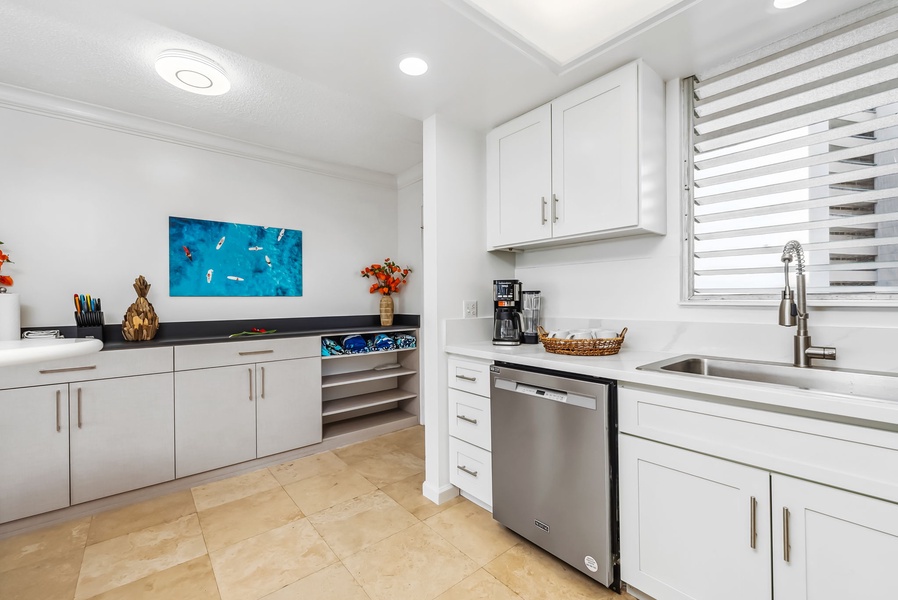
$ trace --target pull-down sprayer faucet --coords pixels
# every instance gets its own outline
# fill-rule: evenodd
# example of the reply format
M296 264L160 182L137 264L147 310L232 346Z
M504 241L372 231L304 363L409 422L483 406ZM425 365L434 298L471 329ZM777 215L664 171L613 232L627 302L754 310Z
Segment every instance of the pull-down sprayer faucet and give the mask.
M834 360L836 356L836 349L829 347L816 347L811 345L811 338L808 331L808 320L806 290L806 280L803 248L798 241L792 240L784 246L781 260L784 264L785 285L779 311L779 325L789 327L797 325L797 330L794 339L794 351L793 364L798 367L812 367L811 360L816 359ZM796 262L796 287L798 298L796 303L794 294L789 285L789 264L794 258Z

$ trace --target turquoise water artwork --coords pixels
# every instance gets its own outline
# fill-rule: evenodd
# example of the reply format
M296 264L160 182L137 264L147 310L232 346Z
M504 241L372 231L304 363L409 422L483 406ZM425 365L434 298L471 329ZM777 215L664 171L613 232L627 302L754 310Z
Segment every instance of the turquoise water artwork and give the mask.
M176 217L169 217L169 246L170 296L302 296L302 232L298 230Z

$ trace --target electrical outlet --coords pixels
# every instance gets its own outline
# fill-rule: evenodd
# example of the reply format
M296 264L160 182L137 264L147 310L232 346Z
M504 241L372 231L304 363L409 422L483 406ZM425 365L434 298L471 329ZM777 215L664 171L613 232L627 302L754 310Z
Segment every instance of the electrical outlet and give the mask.
M471 300L469 301L464 301L463 306L463 311L464 318L477 318L477 300Z

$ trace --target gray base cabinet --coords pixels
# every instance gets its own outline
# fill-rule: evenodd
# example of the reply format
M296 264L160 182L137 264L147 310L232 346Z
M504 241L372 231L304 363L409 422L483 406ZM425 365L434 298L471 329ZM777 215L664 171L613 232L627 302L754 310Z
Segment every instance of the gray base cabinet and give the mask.
M171 373L74 383L69 385L69 413L71 481L71 503L76 504L174 479L174 443L173 378Z
M0 391L0 523L69 506L69 437L68 394L67 385L53 385Z

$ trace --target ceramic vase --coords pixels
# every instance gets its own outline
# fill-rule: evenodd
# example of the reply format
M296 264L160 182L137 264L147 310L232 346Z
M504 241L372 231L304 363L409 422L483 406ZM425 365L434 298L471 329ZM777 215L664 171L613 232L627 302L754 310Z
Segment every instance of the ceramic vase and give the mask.
M383 295L380 300L380 320L382 326L391 326L393 322L394 308L394 303L391 295Z

